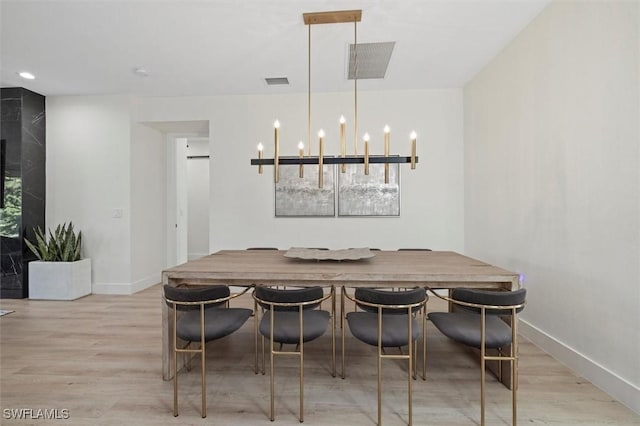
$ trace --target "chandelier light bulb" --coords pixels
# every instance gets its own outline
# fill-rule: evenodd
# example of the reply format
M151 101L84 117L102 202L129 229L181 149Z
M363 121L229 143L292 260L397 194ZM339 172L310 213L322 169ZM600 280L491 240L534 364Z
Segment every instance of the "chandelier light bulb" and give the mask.
M344 116L342 115L341 115L339 120L340 124L345 124L346 120Z
M301 150L305 149L304 148L304 144L301 140L298 145L298 149Z
M320 129L319 133L318 131L318 137L323 138L325 137L325 131L324 133L323 129Z
M368 133L365 133L363 137L363 139L366 143L367 142L370 140L370 137Z
M416 139L417 137L417 135L415 131L412 131L411 135L410 133L410 138L412 139Z
M277 119L274 123L274 128L278 129L279 127L280 129L280 123Z
M383 130L385 134L386 132L387 134L390 133L390 127L387 125L386 124Z
M262 152L264 149L264 147L262 143L260 142L257 146L258 151Z

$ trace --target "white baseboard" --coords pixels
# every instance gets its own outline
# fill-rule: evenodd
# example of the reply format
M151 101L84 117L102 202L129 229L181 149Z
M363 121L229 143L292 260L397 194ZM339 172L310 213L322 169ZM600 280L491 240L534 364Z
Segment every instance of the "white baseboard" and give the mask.
M157 273L132 283L93 283L92 288L92 293L95 294L118 295L131 295L161 282L161 274Z
M541 349L590 382L635 412L640 414L640 388L594 361L527 322L521 318L519 328L520 333Z

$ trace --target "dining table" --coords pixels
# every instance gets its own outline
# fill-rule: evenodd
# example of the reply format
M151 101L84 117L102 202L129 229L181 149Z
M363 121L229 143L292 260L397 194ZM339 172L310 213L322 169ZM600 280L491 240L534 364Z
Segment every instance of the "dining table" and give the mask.
M310 258L292 255L296 251L292 250L222 250L195 260L162 271L162 284L176 286L183 284L200 285L226 284L232 286L259 286L263 285L344 287L401 288L423 286L435 289L473 288L511 291L520 287L519 274L452 251L398 250L363 250L367 254L357 258L339 255L345 251L333 251L338 254L332 258L329 251L320 258ZM164 380L170 380L173 375L171 359L171 326L169 307L162 301L162 372Z

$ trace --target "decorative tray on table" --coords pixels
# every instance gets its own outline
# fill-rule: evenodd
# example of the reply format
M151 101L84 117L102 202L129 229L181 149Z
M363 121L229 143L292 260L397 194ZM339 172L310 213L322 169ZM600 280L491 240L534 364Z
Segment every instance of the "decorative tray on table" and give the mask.
M323 260L336 261L357 260L366 259L374 257L375 253L368 248L355 248L332 250L315 249L309 248L291 247L284 255L285 257L297 259L312 260Z

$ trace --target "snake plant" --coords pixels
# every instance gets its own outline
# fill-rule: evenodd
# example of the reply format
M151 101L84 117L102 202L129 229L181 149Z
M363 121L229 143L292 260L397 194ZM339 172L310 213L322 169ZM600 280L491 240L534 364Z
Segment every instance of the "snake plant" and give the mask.
M41 261L64 262L73 262L81 259L81 254L82 238L81 231L76 235L72 223L67 224L58 225L53 232L49 228L49 237L47 237L40 227L34 228L36 240L35 244L25 238L25 242L28 247L37 257Z

